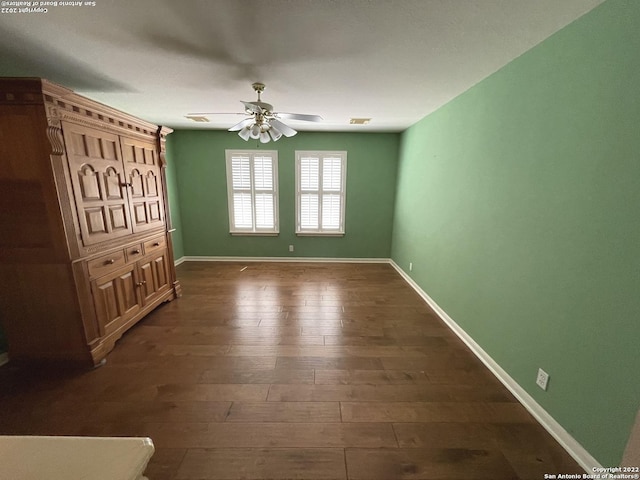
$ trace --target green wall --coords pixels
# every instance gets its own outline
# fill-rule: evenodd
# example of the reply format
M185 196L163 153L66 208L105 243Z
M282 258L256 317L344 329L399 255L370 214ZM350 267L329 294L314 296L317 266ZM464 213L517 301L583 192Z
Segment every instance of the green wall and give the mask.
M179 201L183 251L176 250L176 259L183 255L189 256L315 257L356 258L389 258L391 251L391 235L397 166L397 156L400 134L320 133L299 132L296 136L256 147L255 141L245 142L233 133L225 131L179 130L168 136L170 160L175 166L177 189L180 193ZM225 156L225 149L243 149L247 148L277 149L278 153L280 235L275 237L231 236L229 232ZM346 233L344 237L296 237L295 232L295 150L347 150L347 164ZM288 253L289 244L294 244L295 252Z
M413 261L412 278L578 441L605 467L619 464L639 403L640 278L639 271L640 247L640 29L640 1L609 0L407 130L402 134L393 235L392 259L406 271ZM547 393L534 384L538 366L551 374Z
M166 147L167 168L165 169L166 174L171 224L175 230L172 234L172 238L174 257L176 260L184 257L184 251L182 231L182 222L180 208L180 197L177 182L176 164L177 160L173 154L172 142L168 141ZM172 133L168 138L171 138Z

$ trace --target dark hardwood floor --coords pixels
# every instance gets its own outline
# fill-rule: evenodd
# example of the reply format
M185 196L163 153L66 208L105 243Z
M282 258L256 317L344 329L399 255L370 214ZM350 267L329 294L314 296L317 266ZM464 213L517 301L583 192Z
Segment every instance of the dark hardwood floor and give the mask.
M150 436L157 448L146 473L150 480L225 479L492 479L543 479L545 473L580 473L584 472L438 318L388 264L186 263L177 268L185 296L159 308L121 338L104 366L87 372L23 371L9 365L0 368L0 434Z

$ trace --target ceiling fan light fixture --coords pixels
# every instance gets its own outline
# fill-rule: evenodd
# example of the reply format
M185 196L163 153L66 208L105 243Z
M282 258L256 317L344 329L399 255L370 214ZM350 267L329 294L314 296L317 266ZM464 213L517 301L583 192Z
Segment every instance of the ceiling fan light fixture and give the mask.
M270 134L274 142L281 138L282 137L282 133L276 129L272 127L269 130L269 134Z
M260 134L260 142L263 143L267 143L270 141L270 137L268 132L266 131L262 131Z
M250 127L245 127L238 132L238 134L243 140L248 141L250 137L251 133Z
M259 138L261 133L261 129L259 125L255 123L250 127L250 137L254 139L258 139Z

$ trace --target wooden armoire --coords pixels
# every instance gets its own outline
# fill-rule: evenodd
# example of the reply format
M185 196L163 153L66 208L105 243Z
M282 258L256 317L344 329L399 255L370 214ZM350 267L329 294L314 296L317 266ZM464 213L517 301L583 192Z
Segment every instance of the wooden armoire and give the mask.
M98 365L124 332L160 304L180 296L173 258L165 174L165 138L173 130L151 124L76 94L71 90L42 79L32 78L0 78L0 323L7 337L10 362L47 362Z

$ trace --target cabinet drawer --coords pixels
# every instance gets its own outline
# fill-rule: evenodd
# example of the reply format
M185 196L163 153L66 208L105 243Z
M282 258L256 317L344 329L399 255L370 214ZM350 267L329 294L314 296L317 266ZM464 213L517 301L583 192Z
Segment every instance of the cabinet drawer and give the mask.
M144 250L145 254L147 254L157 249L161 249L165 247L166 245L166 239L163 235L162 237L158 237L151 240L145 242L144 245Z
M142 244L136 244L125 249L128 261L134 261L143 256L143 249Z
M124 252L120 250L107 255L102 256L87 262L90 277L98 277L113 271L122 266L126 263Z

